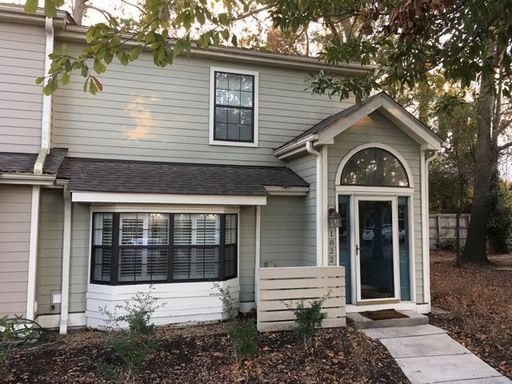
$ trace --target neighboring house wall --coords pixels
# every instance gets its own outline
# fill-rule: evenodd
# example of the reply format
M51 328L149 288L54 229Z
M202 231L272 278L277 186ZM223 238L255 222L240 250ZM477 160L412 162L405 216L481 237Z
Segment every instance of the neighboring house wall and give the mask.
M370 142L386 144L392 147L404 157L410 166L414 182L414 196L413 200L414 214L415 248L416 298L416 302L423 302L422 244L421 207L420 149L418 144L381 114L376 112L362 119L341 134L336 137L333 145L329 146L328 155L328 195L329 207L334 207L336 203L335 198L336 173L342 160L349 151L360 145Z
M15 186L1 185L0 190L0 316L4 315L25 314L26 310L28 276L31 210L32 188L28 186Z
M43 98L41 86L35 84L35 79L44 74L45 47L45 32L43 27L22 24L0 23L0 152L14 152L35 153L39 150L41 139L42 102Z
M301 266L310 264L304 258L303 238L304 230L303 220L304 204L304 197L299 197L269 196L267 200L267 205L261 207L261 254L260 263L262 267L272 267Z
M303 210L303 257L306 265L316 265L316 223L317 219L316 214L316 158L311 155L304 155L296 159L292 160L286 165L304 179L309 185L309 191L306 197L304 197Z
M81 76L74 76L70 85L58 90L54 101L53 132L54 146L68 147L70 156L81 157L116 158L159 161L181 162L274 165L284 165L272 154L273 150L331 114L347 107L350 103L341 104L336 98L330 99L326 96L314 95L304 89L309 85L309 73L302 71L191 58L179 58L167 68L156 68L150 55L144 53L139 60L125 67L115 62L110 65L107 73L100 76L105 90L93 96L83 92ZM255 148L209 145L209 117L210 67L236 68L259 72L259 146ZM77 52L77 45L71 45L71 53Z
M40 199L40 209L39 232L38 251L36 299L38 303L37 310L37 315L52 314L56 314L60 313L60 304L56 304L51 308L51 297L52 293L61 293L62 261L63 213L63 193L61 189L42 189Z
M255 285L254 279L255 269L255 241L256 207L241 207L239 223L240 221L239 237L240 241L239 248L239 255L238 259L239 267L240 295L240 302L253 302Z

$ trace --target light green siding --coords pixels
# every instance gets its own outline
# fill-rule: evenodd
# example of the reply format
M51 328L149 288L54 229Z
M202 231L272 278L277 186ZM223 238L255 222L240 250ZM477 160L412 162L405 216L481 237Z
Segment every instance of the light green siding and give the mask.
M327 96L313 95L304 89L308 86L309 74L305 71L231 63L193 58L179 58L170 66L164 69L155 67L150 56L144 53L141 59L125 67L114 62L101 78L105 90L93 96L82 91L82 78L75 76L69 86L59 89L54 100L54 146L67 147L71 156L169 161L228 163L234 164L285 165L272 154L273 150L331 114L349 106ZM209 145L209 112L210 70L212 66L251 70L259 72L259 146L255 148ZM76 52L77 46L71 45L71 52Z
M37 276L37 286L36 291L37 295L38 307L37 314L39 315L60 313L60 304L56 304L52 309L51 304L51 293L61 293L62 259L63 211L63 192L59 189L42 189L40 200L39 234L38 253Z
M305 155L292 160L286 165L304 179L309 185L309 193L304 197L303 208L303 258L306 265L316 265L316 158L311 155Z
M43 75L44 71L45 49L45 33L43 27L20 24L15 24L0 22L0 152L14 152L37 153L40 147L41 131L42 105L43 96L41 86L35 84L35 78Z
M267 205L261 207L261 252L260 263L262 267L267 267L275 266L279 267L290 266L298 266L309 265L304 258L304 243L303 239L304 229L303 215L304 209L304 197L296 197L271 196L267 200Z
M72 222L71 245L70 282L70 299L69 308L70 312L84 312L86 308L86 295L88 274L89 258L90 220L90 209L88 205L72 203Z
M20 186L0 185L0 315L25 315L28 283L28 273L29 255L32 188L28 186Z
M335 206L335 186L337 182L335 179L338 168L342 160L349 151L360 145L370 142L382 143L391 146L403 156L411 168L415 190L413 198L414 218L414 231L416 288L416 302L423 303L423 274L422 251L421 212L421 187L420 164L420 146L400 129L379 113L375 112L364 118L335 138L333 145L329 146L328 153L328 187L329 206Z
M240 302L254 302L254 292L255 254L255 235L256 207L242 207L240 210L240 225L239 236L240 240L239 249L239 255L238 259L239 267L240 295Z

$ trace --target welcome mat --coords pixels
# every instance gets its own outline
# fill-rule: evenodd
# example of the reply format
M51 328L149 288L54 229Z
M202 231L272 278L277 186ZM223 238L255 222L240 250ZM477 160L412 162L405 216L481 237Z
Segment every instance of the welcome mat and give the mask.
M371 311L361 312L360 314L365 317L375 321L380 320L396 319L403 318L407 318L408 316L393 309L385 309L387 310L383 310Z

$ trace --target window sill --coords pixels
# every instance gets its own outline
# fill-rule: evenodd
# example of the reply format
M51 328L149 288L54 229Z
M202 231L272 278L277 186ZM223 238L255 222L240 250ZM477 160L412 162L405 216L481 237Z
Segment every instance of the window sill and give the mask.
M229 146L246 147L250 147L254 148L259 146L258 145L257 141L255 142L240 142L228 141L210 140L209 143L210 145L223 146Z

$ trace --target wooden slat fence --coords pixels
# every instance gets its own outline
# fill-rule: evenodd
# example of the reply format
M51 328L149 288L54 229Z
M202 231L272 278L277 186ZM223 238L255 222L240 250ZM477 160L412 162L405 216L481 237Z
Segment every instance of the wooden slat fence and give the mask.
M456 242L456 214L432 214L429 221L430 247L432 249L436 249L455 246ZM470 218L470 214L461 214L460 221L460 246L464 246L467 238L467 230Z
M343 267L275 267L273 268L259 268L258 273L259 277L258 290L257 317L257 327L260 332L288 330L293 329L295 322L295 315L293 311L302 300L307 305L313 301L323 297L327 297L323 305L323 312L328 314L322 325L323 328L346 326L345 311L345 276Z

